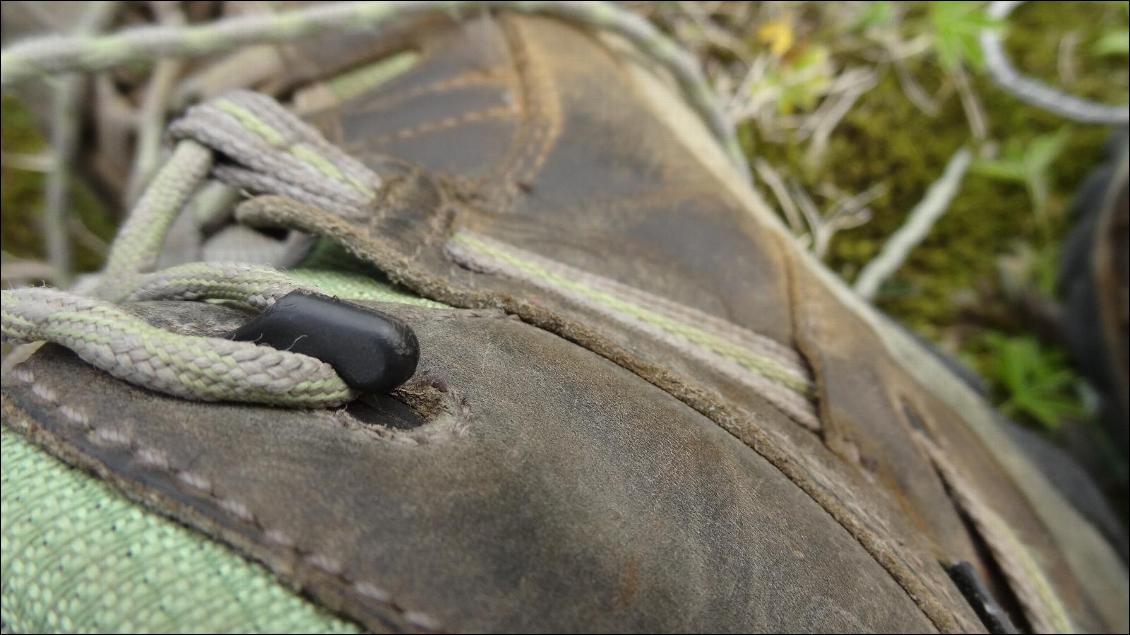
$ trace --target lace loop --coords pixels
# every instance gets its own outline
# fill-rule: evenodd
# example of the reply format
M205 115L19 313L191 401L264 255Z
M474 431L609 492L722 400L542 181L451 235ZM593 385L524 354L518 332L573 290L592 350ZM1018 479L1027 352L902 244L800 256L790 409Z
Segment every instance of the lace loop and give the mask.
M357 395L330 365L308 355L219 338L178 335L152 326L117 304L154 300L220 300L263 311L287 294L299 290L318 292L280 271L266 267L235 263L190 263L150 274L173 220L210 173L234 185L272 194L291 194L304 203L319 205L342 216L354 216L371 201L380 177L343 153L271 98L246 91L237 91L195 108L173 127L174 135L182 137L172 155L147 188L113 244L108 263L92 298L57 290L41 288L3 291L2 336L13 343L46 340L66 346L92 365L126 381L164 393L192 399L242 401L294 407L329 407L346 403Z

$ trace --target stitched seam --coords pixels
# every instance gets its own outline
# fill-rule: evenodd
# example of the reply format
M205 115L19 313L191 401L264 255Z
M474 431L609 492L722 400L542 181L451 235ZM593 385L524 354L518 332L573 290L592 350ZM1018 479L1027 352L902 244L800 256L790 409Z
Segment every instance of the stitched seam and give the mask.
M517 23L518 37L524 41L527 62L526 71L528 75L531 101L534 106L533 114L538 123L534 130L535 135L524 151L526 155L535 150L532 158L528 159L519 179L524 182L528 182L536 176L561 132L562 126L559 98L554 78L540 52L536 48L536 44L525 44L531 40L526 34L524 23ZM508 178L514 178L514 174L508 174Z
M503 105L468 112L418 124L395 132L379 136L372 141L375 144L382 144L390 141L407 139L442 130L455 128L471 123L493 119L503 119L513 116L516 112L514 107Z
M501 163L498 177L504 185L511 183L510 175L516 170L531 132L533 118L531 109L536 107L531 98L531 83L526 73L527 59L527 51L512 21L505 18L499 18L499 25L511 57L516 97L515 101L520 117L505 158Z
M988 546L995 561L1035 632L1074 633L1075 629L1065 608L1037 560L1007 523L982 499L941 447L921 432L913 431L912 436L919 448L927 454L939 476L947 486L946 490L955 505L972 521L972 525Z
M352 577L344 573L341 563L323 554L299 546L283 531L266 526L255 512L238 498L216 494L212 481L200 473L172 466L164 450L142 444L121 430L94 424L85 412L69 404L63 404L55 390L37 381L33 371L18 366L12 374L17 381L29 386L32 394L44 404L55 408L67 426L84 431L89 441L98 447L111 448L128 453L134 462L146 469L161 474L185 487L179 488L195 497L212 503L225 514L256 531L264 543L289 551L300 561L324 574L334 578L360 596L382 604L410 624L425 630L434 631L438 629L438 621L424 613L407 609L393 599L387 591L369 581Z
M395 281L426 297L432 297L454 306L470 308L499 307L542 330L567 339L621 366L676 398L711 420L765 459L806 494L859 543L864 550L887 572L938 630L951 630L970 625L943 602L950 597L931 586L935 581L920 573L892 549L894 538L883 525L883 518L851 500L843 500L837 493L837 487L810 465L812 460L789 451L790 441L772 429L756 426L747 413L719 395L627 351L620 345L587 330L582 324L552 313L546 308L497 291L476 288L472 281L457 285L408 262L408 257L345 221L320 214L316 222L306 215L291 211L277 216L276 221L292 223L294 227L332 237L352 254L394 276ZM245 220L254 220L253 207L244 207ZM914 566L929 566L918 557Z
M806 494L859 543L862 548L884 569L918 607L935 628L941 631L954 630L970 625L951 612L941 601L950 597L929 585L928 579L890 548L893 538L884 520L851 500L843 499L822 473L811 465L811 458L790 452L791 442L775 430L753 426L747 413L715 393L692 384L634 354L622 359L608 350L607 346L622 350L615 343L594 341L573 331L572 327L555 321L552 326L523 302L512 303L494 293L481 297L474 293L465 297L457 292L452 296L444 295L445 301L452 305L502 302L506 309L541 329L569 339L618 364L675 397L714 422L770 463ZM878 530L866 523L865 519L879 525ZM704 401L723 406L703 406ZM378 266L390 264L374 260Z
M555 82L545 63L531 47L523 22L506 20L501 23L514 60L523 114L523 124L512 146L499 178L506 184L517 182L527 182L534 178L546 159L562 129L562 119Z
M389 108L421 96L446 93L457 89L477 86L498 87L506 86L494 75L500 71L497 66L480 71L476 70L444 79L369 101L350 111L351 116L385 111Z

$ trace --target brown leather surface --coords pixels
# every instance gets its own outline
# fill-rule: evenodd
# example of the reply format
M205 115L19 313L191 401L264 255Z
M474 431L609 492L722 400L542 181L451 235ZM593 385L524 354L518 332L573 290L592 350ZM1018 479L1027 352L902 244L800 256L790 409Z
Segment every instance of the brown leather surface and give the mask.
M953 506L924 452L914 443L912 430L915 426L943 447L977 488L978 495L1009 523L1026 547L1036 551L1061 600L1070 608L1073 620L1091 630L1105 628L1096 600L1086 596L1057 546L1031 508L980 441L960 421L961 415L914 382L882 353L882 347L869 329L843 308L819 282L811 279L799 283L808 289L798 293L797 315L802 316L798 330L799 345L812 363L821 386L820 400L826 441L843 459L861 466L873 475L877 484L894 493L904 514L923 532L933 536L943 553L950 554L970 549L969 537L953 510ZM992 565L982 561L982 578L992 579Z
M321 602L376 630L555 631L933 630L924 615L853 537L771 465L709 420L622 368L569 342L495 312L423 310L381 305L414 326L423 351L417 383L440 387L440 402L431 421L410 431L371 425L345 411L302 411L189 402L150 393L97 372L61 349L48 347L4 378L4 422L23 429L57 453L105 476L148 505L227 539ZM233 326L244 318L207 305L172 303L149 310L194 328L203 323ZM378 404L365 417L385 420L386 410ZM63 407L80 412L89 425L78 425Z
M239 546L320 601L373 627L460 630L981 630L981 625L939 564L965 559L990 572L927 457L914 444L906 412L921 420L1044 565L1079 629L1102 630L1119 627L1102 617L1046 529L990 453L952 410L903 373L871 331L798 262L794 248L768 229L654 116L621 58L588 34L548 19L506 17L455 26L436 20L414 43L424 61L375 91L313 116L330 138L390 178L369 222L350 225L315 210L273 211L258 220L297 227L338 242L420 294L462 307L499 308L523 320L393 308L415 326L425 354L420 368L460 398L449 404L450 418L403 434L366 426L347 413L299 412L183 402L154 395L106 378L56 351L26 362L35 376L55 387L86 385L73 394L97 421L121 426L133 440L125 449L93 444L90 431L75 431L28 386L5 384L6 416L73 460L109 476L132 495ZM463 269L443 249L458 230L470 230L667 298L799 348L817 376L822 433L800 427L760 396L666 343L636 333L584 306L517 280ZM210 479L211 492L245 501L256 522L241 522L215 498L185 491L175 472L157 476L131 459L142 442ZM357 592L358 580L370 581L393 598L385 602ZM285 532L300 549L281 549L268 539L267 527ZM211 310L169 306L162 314Z
M585 310L505 280L461 282L460 275L416 250L415 259L448 283L493 287L508 296L549 305L549 312L587 326L628 354L681 376L675 383L695 384L733 404L739 416L760 413L758 423L787 438L783 445L813 472L833 473L832 499L863 510L858 517L883 519L874 530L883 546L906 554L921 535L927 539L907 567L930 580L923 584L946 596L945 579L931 571L931 560L980 562L967 532L933 467L914 445L902 412L907 407L923 408L990 500L1016 525L1027 545L1043 554L1058 589L1081 625L1097 629L1103 622L1024 500L965 426L944 423L958 417L903 375L864 325L799 267L788 268L788 253L685 151L643 109L619 61L573 29L544 19L504 19L492 35L509 43L516 70L509 87L521 126L511 138L510 163L493 162L486 178L481 164L472 172L430 159L435 148L475 145L476 121L396 144L395 154L450 182L456 192L472 191L472 205L461 206L452 222L581 269L592 271L711 313L786 343L796 343L809 357L819 380L825 444L840 460L824 458L825 448L811 448L797 431L748 392L654 342L646 342ZM361 104L368 99L380 104L382 90L373 97L354 100L322 119L340 121L341 141L361 156L387 144L388 131L378 135L362 127L352 110L360 105L366 122L386 121ZM446 101L454 109L467 96L452 93ZM847 487L841 471L851 472L860 482ZM481 46L483 35L478 31L471 40Z

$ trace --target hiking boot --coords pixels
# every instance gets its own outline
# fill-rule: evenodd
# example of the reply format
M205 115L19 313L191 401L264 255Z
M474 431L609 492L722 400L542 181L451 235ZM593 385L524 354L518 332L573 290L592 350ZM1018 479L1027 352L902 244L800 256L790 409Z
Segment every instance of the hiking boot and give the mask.
M1078 425L1068 429L1069 446L1102 485L1125 520L1127 513L1127 490L1126 471L1129 460L1128 405L1130 397L1130 348L1128 335L1130 286L1130 249L1127 242L1127 233L1130 226L1130 167L1128 163L1128 132L1125 128L1114 134L1108 144L1103 163L1092 172L1080 188L1073 205L1074 227L1064 244L1056 290L1063 301L1062 336L1076 366L1087 379L1097 397L1098 425ZM1119 545L1124 558L1127 551L1124 532Z
M631 31L596 30L558 16L499 11L460 20L431 14L381 33L338 33L295 44L302 61L272 76L271 91L207 94L169 128L176 149L126 223L91 297L42 289L4 292L6 338L54 342L14 352L3 372L4 623L20 630L585 631L1126 631L1128 574L1113 548L1005 433L989 405L928 352L861 300L792 241L681 82ZM195 193L221 187L239 194L200 235L197 256L227 228L275 244L261 267L203 262L152 272L173 215ZM414 339L419 351L411 376L394 389L366 390L344 379L362 345L374 341L407 360ZM336 297L356 319L282 303L296 294L326 305ZM271 313L306 325L285 345L288 332Z

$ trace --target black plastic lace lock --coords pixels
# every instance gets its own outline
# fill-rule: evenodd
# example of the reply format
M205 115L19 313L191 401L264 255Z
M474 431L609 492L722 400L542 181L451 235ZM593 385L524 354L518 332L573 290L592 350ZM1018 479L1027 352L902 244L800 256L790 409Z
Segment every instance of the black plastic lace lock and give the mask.
M387 393L408 380L415 372L419 355L419 343L411 327L398 319L373 309L325 296L296 291L287 294L253 320L237 329L230 337L235 340L251 341L278 349L308 355L330 364L346 384L359 391L370 393Z

